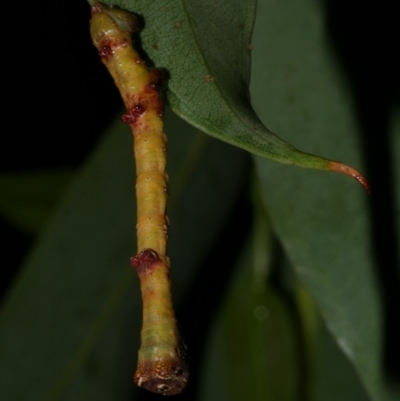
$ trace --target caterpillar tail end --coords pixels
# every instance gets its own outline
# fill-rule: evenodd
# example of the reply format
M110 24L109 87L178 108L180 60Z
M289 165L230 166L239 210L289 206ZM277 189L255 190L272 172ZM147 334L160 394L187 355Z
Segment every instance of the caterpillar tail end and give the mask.
M186 386L188 381L188 369L186 364L177 353L167 358L153 361L144 361L138 364L137 370L133 377L135 384L149 391L166 396L180 394Z

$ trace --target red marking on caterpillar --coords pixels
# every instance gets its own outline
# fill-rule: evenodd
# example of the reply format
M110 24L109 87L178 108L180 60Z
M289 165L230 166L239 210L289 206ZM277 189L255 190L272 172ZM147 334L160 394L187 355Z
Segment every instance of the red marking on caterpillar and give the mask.
M156 251L149 249L143 249L139 254L135 256L130 259L130 264L137 270L138 274L145 273L152 270L157 263L161 261Z
M122 116L121 119L124 123L131 124L135 124L138 119L146 110L145 106L141 104L137 104L129 110L128 109L127 113Z
M108 61L114 53L114 52L117 48L124 47L127 45L127 41L125 39L119 40L105 38L100 42L99 47L99 55L103 61Z
M122 117L122 121L129 124L135 124L140 116L147 110L154 110L159 117L162 117L164 113L164 106L160 98L160 96L157 90L157 82L151 82L143 88L143 90L139 93L134 95L128 94L125 99L125 105L131 105L126 114Z

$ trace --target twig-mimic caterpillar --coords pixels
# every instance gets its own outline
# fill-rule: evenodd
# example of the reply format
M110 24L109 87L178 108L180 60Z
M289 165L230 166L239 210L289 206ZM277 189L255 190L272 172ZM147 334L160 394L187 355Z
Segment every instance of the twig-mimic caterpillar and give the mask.
M138 254L130 260L139 275L143 305L143 322L137 369L134 375L134 380L137 385L154 392L165 395L179 394L184 388L188 380L188 371L187 366L181 354L180 339L171 298L169 274L169 259L166 255L168 220L166 213L167 190L166 159L165 149L166 143L166 136L163 130L163 105L157 89L161 74L146 68L132 45L131 35L136 29L136 20L134 16L124 11L97 3L92 8L92 16L90 25L92 40L120 92L127 110L122 118L130 127L133 133L136 168L137 224Z

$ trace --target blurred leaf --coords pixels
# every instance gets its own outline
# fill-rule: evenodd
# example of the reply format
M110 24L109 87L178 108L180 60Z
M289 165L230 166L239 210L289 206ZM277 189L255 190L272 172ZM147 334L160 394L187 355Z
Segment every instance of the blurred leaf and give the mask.
M394 192L396 209L396 216L397 237L400 242L400 108L398 104L397 107L393 108L392 112L390 128L390 149L392 150L392 154L393 166L392 164L393 172L393 180L392 187L394 188ZM399 242L397 248L398 256L398 260L400 260L400 244ZM399 270L400 272L400 266L398 266Z
M93 399L97 400L130 399L134 389L131 376L135 368L141 322L139 285L129 264L129 258L136 252L135 233L134 173L131 138L128 127L117 121L106 135L59 207L57 212L27 263L22 273L9 295L0 319L0 372L2 393L10 400L24 400ZM172 115L167 115L167 130L169 134L170 215L171 224L170 239L171 272L175 302L181 300L205 255L209 251L232 207L244 180L248 158L246 153L208 138Z
M372 400L381 401L386 397L381 375L381 301L379 297L373 268L366 196L361 189L348 179L333 175L327 175L317 172L307 172L275 164L256 157L257 168L263 192L263 198L274 228L292 262L299 277L309 291L328 326L342 350L353 364ZM262 119L267 121L291 141L306 144L314 152L332 154L334 158L343 160L355 165L360 165L360 155L357 137L358 131L352 108L352 100L333 59L324 35L324 14L320 4L310 0L300 3L287 1L273 2L265 0L259 3L258 13L259 23L255 27L253 60L254 84L251 88L255 108Z
M271 246L273 242L266 217L260 208L256 207L255 222L251 246L249 241L241 256L229 286L215 325L212 327L211 342L205 364L211 369L219 368L218 376L225 391L222 395L219 385L214 384L213 375L205 371L205 383L201 399L215 399L250 400L299 401L300 379L300 364L298 359L299 355L297 348L299 344L292 315L280 294L275 291L267 281L267 276L271 262Z
M315 312L315 308L303 287L296 283L297 300L301 304L302 316L308 315L303 324L307 327L305 341L313 344L308 368L312 375L301 376L311 381L302 385L310 389L310 394L306 398L299 391L299 383L293 375L300 365L296 355L294 338L295 334L292 319L281 296L268 285L257 278L254 262L254 250L253 259L248 245L239 262L226 297L216 321L211 328L208 349L206 353L203 374L203 388L199 398L206 401L217 400L279 400L284 399L322 401L367 401L369 398L354 369ZM268 307L268 317L262 321L256 319L265 316L258 300ZM290 370L279 369L285 366ZM259 247L258 252L266 249Z
M338 400L343 401L367 401L370 399L367 394L365 389L355 371L354 367L349 359L345 356L330 332L327 329L324 323L319 315L315 304L307 291L298 280L295 280L295 290L297 307L300 314L301 322L303 327L305 344L308 379L307 387L308 395L307 400L320 401L334 401Z
M366 401L370 400L353 367L350 362L343 353L324 324L321 324L318 339L316 343L316 357L314 369L313 384L313 392L312 401Z
M207 346L205 349L204 361L201 374L200 387L198 399L204 401L234 401L234 397L230 389L224 350L225 334L223 330L222 319L222 314L219 314L215 322L210 326L209 335L207 342Z
M299 381L297 353L296 346L296 332L288 309L278 293L265 282L263 286L255 279L254 272L251 268L251 262L248 258L242 261L241 267L229 292L223 311L224 331L223 346L225 350L225 361L228 374L230 387L235 400L251 399L255 401L269 399L277 401L298 401Z
M168 99L173 110L184 119L203 131L224 141L252 152L286 164L326 170L331 168L328 160L300 152L292 146L278 138L262 124L252 108L249 96L251 37L256 7L256 0L245 1L231 0L222 2L211 0L200 0L189 2L174 2L138 0L106 0L105 4L117 6L141 16L144 21L144 28L140 35L140 43L156 67L166 69L169 75L168 86ZM89 0L89 4L94 4L95 0Z
M73 177L73 171L70 169L61 169L57 170L29 172L17 172L0 175L0 213L13 224L30 234L38 234L44 226L59 200L64 190Z
M310 380L310 375L314 367L314 362L316 354L316 345L320 327L320 319L315 305L307 290L301 285L296 278L293 290L294 295L293 295L299 317L300 329L302 330L301 337L303 340L304 354L304 369L306 370L305 379ZM306 388L307 394L310 394L312 385L314 383L306 383ZM286 259L286 269L290 269L291 275L294 275L292 267Z
M400 108L398 102L395 108L393 107L390 124L390 135L389 139L390 143L389 147L392 152L391 157L392 155L393 183L392 181L393 194L395 198L395 213L394 220L396 229L397 241L397 261L400 261ZM390 393L393 400L397 400L400 399L400 380L395 381L393 380L390 384ZM396 325L398 320L395 315L393 318ZM400 274L400 265L397 266L399 276ZM393 310L399 310L395 304ZM400 292L400 287L398 291Z

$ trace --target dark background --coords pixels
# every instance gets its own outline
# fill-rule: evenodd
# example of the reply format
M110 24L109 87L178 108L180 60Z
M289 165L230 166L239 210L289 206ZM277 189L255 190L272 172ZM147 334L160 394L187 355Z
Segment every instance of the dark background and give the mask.
M12 94L9 113L6 117L13 129L3 133L2 145L0 149L0 173L49 169L63 167L78 167L86 158L104 129L122 106L122 102L112 80L101 63L94 47L91 43L89 32L90 6L83 0L38 2L38 7L26 10L22 16L20 45L23 49L21 53L12 48L18 62L26 67L18 83L21 87L21 96ZM3 241L3 256L6 262L1 270L0 289L2 295L14 276L32 244L33 238L25 234L0 217L0 234Z

